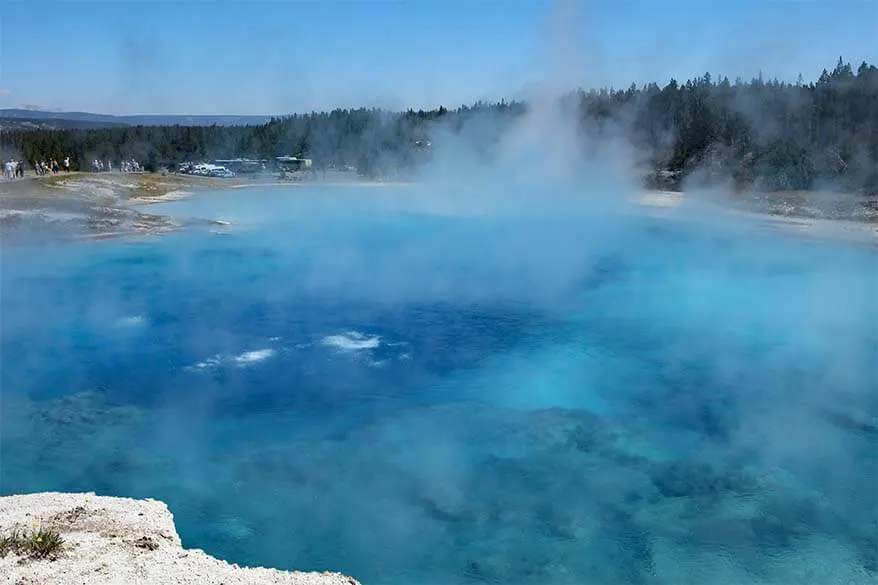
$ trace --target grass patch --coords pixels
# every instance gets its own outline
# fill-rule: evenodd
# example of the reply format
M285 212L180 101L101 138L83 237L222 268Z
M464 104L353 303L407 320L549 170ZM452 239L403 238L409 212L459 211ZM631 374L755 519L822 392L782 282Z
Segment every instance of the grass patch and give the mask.
M40 526L29 531L23 530L17 527L4 534L0 535L0 557L4 557L9 554L15 554L30 559L45 559L54 560L63 552L65 543L59 531L51 527Z

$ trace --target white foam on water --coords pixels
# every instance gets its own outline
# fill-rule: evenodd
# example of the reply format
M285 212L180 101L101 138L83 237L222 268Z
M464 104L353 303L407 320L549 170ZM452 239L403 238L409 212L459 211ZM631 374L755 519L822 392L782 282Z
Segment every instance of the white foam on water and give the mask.
M233 360L238 366L245 366L264 361L272 357L276 354L276 350L269 348L268 348L246 352L234 357Z
M125 328L129 328L140 327L146 324L146 320L144 316L140 315L134 315L121 318L116 320L115 325L116 327Z
M398 348L397 351L410 348L410 343L403 341L382 341L382 337L378 335L369 335L353 330L324 337L317 343L324 347L330 348L341 354L346 354L374 368L382 368L395 361L404 361L411 358L411 351L402 351L399 355L382 357L375 351L381 348ZM309 347L313 344L301 344L296 346L297 349Z
M202 370L215 367L221 364L223 360L222 355L217 354L203 361L197 363L186 369L193 370Z
M340 334L325 336L320 343L325 346L348 352L355 351L375 349L381 345L380 336L368 336L356 331L351 331Z
M244 352L235 356L230 356L221 354L217 354L186 368L188 371L202 371L230 364L239 367L249 367L269 359L276 355L276 350L271 348L262 349Z

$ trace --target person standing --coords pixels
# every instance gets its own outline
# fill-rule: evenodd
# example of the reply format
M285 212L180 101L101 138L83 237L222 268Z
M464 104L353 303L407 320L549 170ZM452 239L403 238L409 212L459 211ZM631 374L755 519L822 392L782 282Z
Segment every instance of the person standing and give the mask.
M70 172L70 157L66 156L63 161L64 168L65 172Z

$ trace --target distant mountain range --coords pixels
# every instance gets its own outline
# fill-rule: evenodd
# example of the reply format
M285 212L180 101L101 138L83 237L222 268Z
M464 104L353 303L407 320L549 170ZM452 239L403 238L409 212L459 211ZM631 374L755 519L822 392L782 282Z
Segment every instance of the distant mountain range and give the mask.
M105 126L171 126L175 125L188 126L206 126L215 125L224 126L264 124L270 120L271 116L246 115L242 116L230 115L133 115L119 116L81 112L64 112L17 108L0 110L0 126L23 128L91 128Z

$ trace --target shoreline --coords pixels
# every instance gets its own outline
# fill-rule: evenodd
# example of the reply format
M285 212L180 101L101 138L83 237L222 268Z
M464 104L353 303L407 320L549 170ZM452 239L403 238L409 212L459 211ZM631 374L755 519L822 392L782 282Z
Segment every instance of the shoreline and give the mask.
M13 551L0 552L0 574L5 575L9 583L50 583L54 585L137 583L168 585L183 583L223 583L227 585L360 585L356 579L337 572L301 572L259 567L241 567L209 555L202 550L184 548L175 526L173 515L165 503L151 499L144 500L96 495L92 492L80 493L42 492L0 497L0 536L7 536L16 529L22 532L42 528L56 530L64 541L57 554L44 558L31 558Z
M724 217L743 222L758 229L770 229L786 235L809 241L821 241L825 242L840 241L857 245L878 246L878 222L858 220L814 217L778 214L733 206L728 202L721 202L673 191L648 191L636 201L640 205L653 208L659 212L686 212L686 199L710 217Z
M389 189L416 186L418 182L350 180L265 181L263 177L225 179L166 173L62 173L43 177L31 176L0 182L0 238L14 231L26 234L31 227L35 233L51 235L54 229L62 239L83 240L106 239L165 234L197 225L218 223L212 220L194 218L189 224L148 210L151 205L192 198L209 191L232 191L252 189L287 189L291 191L311 187L370 189ZM664 215L685 211L691 202L711 213L783 229L788 235L801 235L807 238L853 240L878 245L878 199L868 198L857 202L865 209L860 218L819 216L820 209L807 204L821 196L817 193L801 192L717 196L708 194L700 196L698 191L644 190L635 193L633 201L640 207L652 209Z
M325 181L281 181L261 183L241 183L228 186L227 189L271 188L282 187L293 187L300 188L317 186L334 188L339 187L373 188L390 187L410 187L418 184L413 182L392 182L370 181Z

